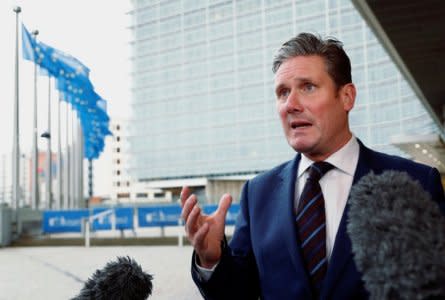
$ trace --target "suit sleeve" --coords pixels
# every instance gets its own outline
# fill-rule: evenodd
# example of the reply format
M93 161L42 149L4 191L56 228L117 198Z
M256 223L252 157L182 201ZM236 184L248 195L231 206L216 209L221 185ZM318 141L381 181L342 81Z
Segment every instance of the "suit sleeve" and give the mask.
M445 215L445 196L441 180L441 176L436 168L431 168L431 171L429 172L428 181L427 185L428 185L427 189L429 192L433 200L437 203L438 203L440 209L443 215Z
M229 244L224 240L221 244L222 250L222 257L214 272L208 281L203 281L196 269L195 262L196 255L193 253L192 266L192 277L204 298L209 300L228 299L258 299L260 294L259 287L258 273L252 248L250 236L250 228L248 202L248 189L249 181L244 186L241 196L240 205L240 209L233 237Z

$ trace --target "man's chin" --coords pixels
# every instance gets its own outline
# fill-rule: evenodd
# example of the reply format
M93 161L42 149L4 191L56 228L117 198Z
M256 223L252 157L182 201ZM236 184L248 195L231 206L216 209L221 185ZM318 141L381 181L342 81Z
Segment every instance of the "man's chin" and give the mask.
M302 153L310 153L313 148L312 145L310 145L306 143L292 141L289 143L292 148L297 152Z

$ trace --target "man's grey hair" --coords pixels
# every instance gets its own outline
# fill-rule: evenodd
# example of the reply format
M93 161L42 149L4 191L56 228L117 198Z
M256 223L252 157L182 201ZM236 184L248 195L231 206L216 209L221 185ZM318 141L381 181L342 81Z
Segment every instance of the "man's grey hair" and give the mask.
M352 83L351 74L351 66L349 58L343 48L343 43L334 38L323 39L319 36L309 33L300 33L299 35L291 39L283 44L274 57L272 71L275 73L285 61L291 58L299 56L311 56L313 55L322 57L324 59L328 74L330 75L338 88L348 83Z

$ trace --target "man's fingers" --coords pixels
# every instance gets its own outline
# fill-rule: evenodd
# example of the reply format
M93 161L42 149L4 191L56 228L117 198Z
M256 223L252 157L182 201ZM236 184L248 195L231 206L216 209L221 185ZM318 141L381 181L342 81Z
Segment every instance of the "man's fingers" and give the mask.
M224 221L228 210L230 207L232 202L232 198L230 194L224 194L221 198L219 203L218 208L216 212L216 216L218 219L218 221Z
M196 232L194 236L193 243L194 248L199 252L201 252L198 250L204 249L206 248L205 241L206 241L206 237L209 231L209 225L208 223L204 223Z
M185 224L185 229L189 237L189 238L193 238L193 237L195 234L199 225L198 223L199 217L201 213L201 209L196 205L195 205L188 216L187 220Z
M184 222L187 222L187 220L189 216L190 213L195 206L197 202L197 199L195 195L191 195L186 199L182 205L181 217L183 218Z
M185 201L186 201L188 197L189 199L190 194L190 190L187 186L183 186L183 187L180 194L181 206L184 206Z

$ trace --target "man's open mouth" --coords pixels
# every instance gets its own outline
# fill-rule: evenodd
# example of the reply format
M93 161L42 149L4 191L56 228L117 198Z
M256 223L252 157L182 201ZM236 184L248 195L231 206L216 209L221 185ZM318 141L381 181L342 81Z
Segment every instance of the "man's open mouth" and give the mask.
M311 126L313 125L309 122L305 121L295 121L291 122L291 128L293 129L302 128L306 128Z

